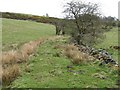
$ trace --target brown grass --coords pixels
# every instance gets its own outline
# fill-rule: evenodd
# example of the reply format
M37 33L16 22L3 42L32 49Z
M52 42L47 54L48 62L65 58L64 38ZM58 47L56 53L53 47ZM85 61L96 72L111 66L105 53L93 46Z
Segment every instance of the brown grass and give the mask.
M2 53L2 65L9 64L15 64L17 61L17 52L15 51L10 51Z
M3 85L7 85L11 83L12 81L16 79L16 77L20 75L20 72L19 67L16 63L15 65L10 66L5 69L3 69L2 78L2 83Z
M20 50L15 51L11 50L13 51L4 52L1 54L0 55L1 57L2 55L2 64L0 61L0 65L1 63L3 67L3 71L4 72L0 71L0 76L2 72L2 77L3 85L6 85L10 84L13 80L15 80L16 77L20 74L19 67L17 63L24 62L24 61L26 62L31 54L35 53L36 48L46 40L47 38L40 38L34 41L31 41L25 44L18 49ZM59 38L61 37L56 37L52 38L52 37L47 39L49 40L54 40ZM29 71L29 70L28 66L25 66L25 70L28 71ZM1 76L0 78L1 80Z
M2 65L2 53L0 53L0 65Z
M78 48L72 44L71 45L67 45L65 48L66 51L73 50L74 51L78 51Z
M73 45L67 45L65 48L64 53L67 57L73 59L71 60L73 64L78 64L87 62L92 61L95 59L91 56L90 56L87 54L79 51L77 47Z
M18 51L17 56L17 63L19 63L26 62L28 58L29 57L27 53L23 51Z
M21 52L23 52L29 55L33 53L34 53L35 49L35 45L33 44L25 44L21 47L20 51L21 49Z
M2 80L2 66L0 66L0 84Z
M40 38L40 39L33 41L31 41L27 43L20 47L21 48L17 51L13 51L13 50L7 52L3 52L1 56L2 56L2 63L3 67L5 65L11 64L15 64L17 62L23 62L27 60L29 56L30 55L34 53L35 53L36 48L43 42L44 42L45 39Z

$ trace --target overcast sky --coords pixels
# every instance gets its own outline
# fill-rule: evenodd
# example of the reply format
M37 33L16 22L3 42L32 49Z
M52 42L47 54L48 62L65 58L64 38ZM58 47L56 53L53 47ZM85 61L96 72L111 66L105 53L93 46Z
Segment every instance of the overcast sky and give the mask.
M63 5L67 2L72 1L70 0L0 0L0 11L5 12L10 12L23 13L37 15L43 16L44 15L47 13L50 15L48 16L55 17L64 17L64 14L61 12L64 10ZM81 0L87 2L98 3L100 7L101 13L106 16L109 16L118 17L118 1L120 0Z

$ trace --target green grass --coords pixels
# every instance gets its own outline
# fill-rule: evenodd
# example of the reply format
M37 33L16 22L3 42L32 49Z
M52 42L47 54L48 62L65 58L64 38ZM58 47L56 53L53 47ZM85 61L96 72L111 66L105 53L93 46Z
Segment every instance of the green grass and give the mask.
M119 53L118 55L118 50L116 50L109 47L112 46L118 46L118 33L120 33L120 31L118 31L118 28L115 28L111 29L111 31L105 33L106 37L103 41L103 42L96 45L95 47L98 48L103 48L107 50L113 57L116 61L118 61L118 57Z
M66 38L62 38L56 41L48 41L40 45L36 52L36 56L33 56L29 58L28 63L27 61L28 65L29 72L25 71L25 63L21 64L20 63L21 69L21 76L20 76L14 81L12 83L9 87L16 88L87 88L85 87L92 88L106 88L104 87L111 88L117 88L116 81L118 79L117 75L117 71L116 71L109 67L105 66L97 66L99 65L99 61L95 61L94 63L90 63L77 65L73 65L71 69L67 69L67 65L72 65L72 64L68 58L63 54L61 54L61 49L54 49L53 47L56 45L66 45L68 40L67 36ZM55 32L55 27L51 25L33 22L31 21L24 21L7 19L3 19L3 46L6 47L2 50L7 50L9 49L9 45L14 44L19 44L33 40L34 40L40 37L51 36L53 36ZM114 29L109 32L106 33L106 39L100 44L95 47L98 48L107 48L111 45L117 45L118 40L116 35L117 35L116 29ZM97 73L103 75L104 79L98 78L93 75ZM113 50L109 49L108 51L112 53L113 53ZM116 53L112 55L114 56L112 57L117 57ZM69 72L67 71L71 70L74 72Z
M78 65L73 65L73 69L68 69L67 66L68 65L72 65L72 64L68 58L65 55L61 54L61 49L54 49L53 47L56 45L65 45L67 40L67 38L63 40L53 41L49 41L43 44L38 48L36 57L32 57L29 61L28 67L29 65L30 72L25 72L23 66L22 76L15 80L10 87L15 88L87 88L85 87L94 88L106 88L104 87L111 88L116 88L117 86L115 85L117 78L117 72L106 66L101 66L103 67L98 66L99 62L100 61L95 61L95 63L91 63ZM105 78L106 79L101 79L94 76L92 76L96 73L98 73L104 76ZM71 70L75 72L68 72L69 71L67 70ZM56 55L59 54L58 56ZM80 73L77 73L78 72Z
M2 41L3 49L2 49L3 51L11 49L10 45L15 44L21 45L22 44L29 41L37 39L41 37L51 36L55 35L55 27L53 25L40 23L35 22L31 21L16 20L8 19L3 18L2 21L3 25L2 23Z
M118 46L118 28L115 28L111 29L111 31L105 33L106 37L103 41L103 42L97 45L96 47L99 48L109 48L111 46ZM119 30L119 32L120 32L120 31Z

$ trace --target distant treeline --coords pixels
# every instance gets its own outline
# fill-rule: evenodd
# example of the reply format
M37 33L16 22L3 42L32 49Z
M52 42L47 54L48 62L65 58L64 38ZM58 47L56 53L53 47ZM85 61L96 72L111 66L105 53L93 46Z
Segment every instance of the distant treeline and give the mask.
M65 19L56 18L54 17L42 16L27 14L16 13L8 12L0 12L2 13L2 17L5 18L12 19L25 20L29 20L37 22L45 23L54 24L57 22L66 21ZM111 22L111 26L117 26L115 22L113 22L114 20L114 18L112 17L105 17L104 20L107 21ZM119 28L120 27L120 23L118 23ZM113 20L111 20L112 18Z
M107 31L109 31L114 27L120 27L120 21L114 17L109 16L107 17L102 17L95 15L89 14L75 15L76 18L69 18L67 17L63 19L53 17L45 16L41 16L26 14L15 13L7 12L2 12L2 17L4 18L20 20L26 20L38 22L42 23L46 23L54 25L56 29L56 35L65 35L65 34L69 35L74 39L70 40L73 42L77 42L77 44L80 44L87 45L91 46L99 42L100 40L98 41L97 42L98 38L102 41L104 38L105 37L103 33ZM69 8L71 8L70 6ZM74 13L73 14L74 16Z
M62 20L57 18L52 17L40 16L27 14L14 13L8 12L2 12L2 17L5 18L12 19L25 20L29 20L37 22L46 23L53 24L57 21Z

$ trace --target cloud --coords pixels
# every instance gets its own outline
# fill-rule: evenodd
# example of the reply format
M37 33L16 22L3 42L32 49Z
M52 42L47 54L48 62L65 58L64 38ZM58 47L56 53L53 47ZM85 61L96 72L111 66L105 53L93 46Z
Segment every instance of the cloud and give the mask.
M0 3L1 4L0 7L0 11L5 12L12 12L23 13L30 14L39 15L41 16L46 14L47 13L50 15L48 16L59 17L63 17L64 14L61 12L65 9L63 9L63 5L67 2L72 1L70 0L1 0ZM108 0L110 1L106 0L87 0L88 3L89 2L99 3L101 7L102 14L107 15L105 16L109 16L109 15L118 17L118 0ZM85 1L86 3L86 0L84 0Z

